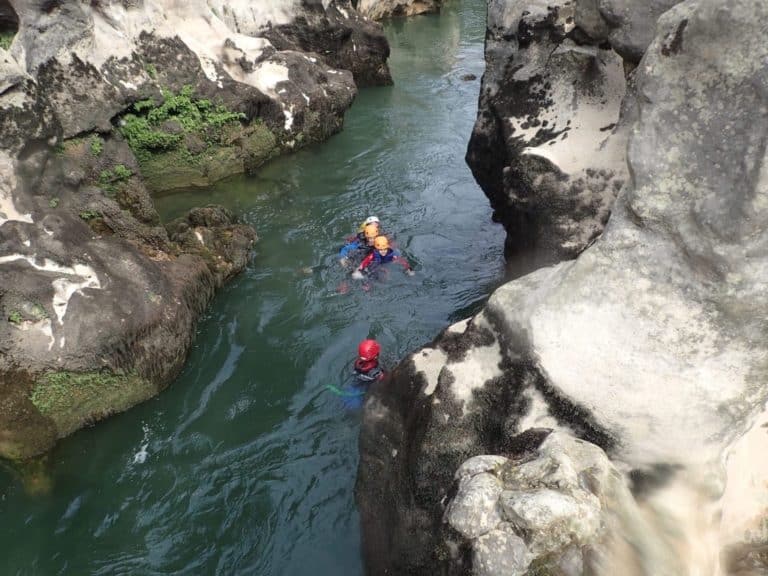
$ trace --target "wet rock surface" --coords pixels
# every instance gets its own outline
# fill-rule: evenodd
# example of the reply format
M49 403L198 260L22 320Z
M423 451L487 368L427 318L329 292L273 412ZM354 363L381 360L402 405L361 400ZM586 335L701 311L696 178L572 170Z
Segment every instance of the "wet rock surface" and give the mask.
M136 176L131 176L113 196L81 182L83 165L74 149L56 157L41 151L20 162L16 192L32 189L29 219L6 221L0 229L3 250L0 260L2 275L0 338L3 343L0 372L5 401L0 412L0 446L5 456L24 458L48 449L53 441L103 417L125 409L156 394L178 373L193 338L195 322L221 283L243 269L256 236L251 228L241 224L220 207L193 210L185 227L174 225L171 237L160 224L147 192ZM37 221L40 206L48 212Z
M395 370L387 387L374 388L364 416L358 489L367 565L371 573L403 574L424 569L447 574L510 573L492 558L480 557L466 544L498 520L499 510L489 504L500 490L494 468L479 467L478 493L472 483L456 488L451 480L466 460L479 455L513 456L525 445L536 447L537 427L565 431L604 449L620 473L632 479L636 497L662 518L672 498L684 510L674 531L662 523L622 534L639 555L616 565L608 561L614 551L608 544L596 544L602 574L643 564L647 573L680 574L693 567L713 573L720 557L710 544L703 560L690 553L718 532L720 513L740 527L740 515L755 515L721 496L725 485L740 476L726 477L722 459L765 406L768 360L763 321L768 305L765 225L768 188L765 141L768 130L767 53L762 31L768 21L768 7L754 0L738 1L726 8L714 0L680 3L660 16L654 38L633 76L622 119L629 129L626 180L603 235L575 260L540 269L499 288L479 315L454 326ZM561 522L554 509L566 510L563 494L539 493L545 500L507 499L500 509L520 523ZM723 561L739 572L759 565L764 537L754 532L749 540L729 547ZM478 518L456 512L445 521L445 506L459 494L478 502L487 513ZM527 555L506 529L494 537L494 543L508 550L503 559L519 567ZM564 552L555 574L592 573ZM547 31L560 13L548 12L541 24ZM581 517L586 510L574 504L569 518ZM513 98L492 90L480 97ZM488 179L500 173L489 169L481 173ZM690 525L682 522L685 515L699 519ZM531 477L540 480L547 475L544 468ZM528 547L537 545L516 534Z

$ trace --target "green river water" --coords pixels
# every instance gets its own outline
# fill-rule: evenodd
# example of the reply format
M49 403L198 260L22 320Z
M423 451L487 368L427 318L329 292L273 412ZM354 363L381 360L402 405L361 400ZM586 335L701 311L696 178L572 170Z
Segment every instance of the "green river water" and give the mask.
M248 269L219 293L201 323L187 365L178 379L159 397L62 441L36 476L38 491L11 469L0 468L0 575L210 575L362 575L358 516L354 502L359 413L347 411L325 385L344 383L359 340L371 336L381 341L387 366L434 338L443 327L474 312L501 278L503 233L463 159L475 116L480 77L484 67L485 1L455 1L440 14L386 24L395 86L362 90L347 116L344 131L327 142L270 164L258 176L232 179L212 188L158 198L158 208L167 219L193 206L214 202L228 206L256 228L261 238ZM373 283L367 291L341 271L335 255L343 240L367 214L377 214L417 270L413 278L394 268L384 283Z

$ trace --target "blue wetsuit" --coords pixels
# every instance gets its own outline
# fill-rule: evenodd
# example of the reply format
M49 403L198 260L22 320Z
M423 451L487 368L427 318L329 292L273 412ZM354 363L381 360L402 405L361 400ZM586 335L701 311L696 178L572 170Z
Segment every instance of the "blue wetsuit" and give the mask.
M339 252L339 258L350 258L358 255L364 257L373 248L367 244L364 237L362 239L358 238L344 245Z
M342 397L343 405L348 409L358 409L362 407L365 395L370 385L374 382L383 379L385 374L378 364L377 360L367 362L359 360L356 360L354 370L354 382L350 385L349 390L357 395L352 394Z

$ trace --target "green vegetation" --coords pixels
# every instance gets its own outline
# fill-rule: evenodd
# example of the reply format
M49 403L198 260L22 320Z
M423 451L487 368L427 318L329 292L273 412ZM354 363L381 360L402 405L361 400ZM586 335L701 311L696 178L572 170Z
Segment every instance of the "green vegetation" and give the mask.
M38 303L34 303L31 310L31 314L35 319L37 321L43 320L48 318L48 314L44 307Z
M118 387L131 377L100 372L80 373L64 372L48 372L39 379L30 396L32 402L42 414L47 415L55 411L68 409L92 397L103 395L113 388Z
M0 48L7 50L9 49L15 36L15 32L11 31L0 31Z
M117 164L114 169L114 176L116 180L121 181L127 180L129 178L133 175L132 171L126 167L122 164Z
M90 140L90 147L91 153L95 156L99 156L103 150L104 142L100 136L94 135Z
M154 80L157 76L157 70L154 64L149 63L145 66L145 70L150 78Z
M21 309L15 309L11 310L7 317L8 322L17 326L21 325L26 320L30 320L30 315L34 321L39 321L48 318L47 312L43 306L38 303L28 303L30 302L22 304Z
M57 208L59 204L60 201L58 197L54 197L49 200L49 203L48 203L51 208Z
M96 371L79 373L63 371L45 373L35 379L29 399L41 414L51 419L59 437L65 436L84 426L116 412L122 411L148 398L157 393L157 388L148 381L132 373L117 373Z
M101 213L97 211L91 210L85 210L79 213L80 218L87 222L93 219L101 217Z
M118 164L112 169L106 169L102 171L99 176L99 186L110 196L114 195L117 191L119 184L126 181L133 175L132 171L122 164Z
M245 116L231 111L224 106L214 104L210 100L195 98L192 86L186 86L177 94L163 89L164 101L159 105L152 99L138 101L132 107L132 111L123 117L120 130L139 161L147 161L153 153L181 149L185 134L201 134L207 145L218 143L223 126L239 123Z
M161 295L151 291L147 290L145 293L145 297L147 301L152 303L154 304L158 304L162 301L162 297Z

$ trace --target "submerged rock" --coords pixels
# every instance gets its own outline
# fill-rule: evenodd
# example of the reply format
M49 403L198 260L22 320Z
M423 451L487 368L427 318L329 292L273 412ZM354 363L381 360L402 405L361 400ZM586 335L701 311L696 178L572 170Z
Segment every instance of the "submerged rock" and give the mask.
M568 525L578 517L594 520L597 508L581 507L568 492L545 483L554 469L563 474L570 465L518 467L513 475L520 486L513 498L500 497L502 516L532 530L524 541L529 551L563 545L558 574L649 574L716 573L721 514L734 527L753 525L746 541L731 545L723 558L735 571L758 565L765 538L754 528L761 512L720 498L727 485L740 486L736 464L726 477L725 456L768 401L768 345L763 321L768 311L768 202L766 139L768 132L768 46L764 40L768 6L757 0L738 0L725 7L715 0L695 0L676 5L660 17L656 35L636 71L626 118L630 132L627 157L629 175L604 234L575 260L540 269L499 288L480 314L451 328L396 369L386 387L372 389L363 421L358 489L367 565L376 574L380 564L399 574L412 570L447 574L490 573L491 559L471 567L478 530L468 531L464 525L488 527L463 515L451 533L443 527L444 506L463 491L452 487L452 476L466 460L480 454L511 457L541 436L534 429L544 427L567 432L602 448L631 483L644 514L610 533L616 538L594 544L595 569L585 570L570 554ZM518 566L525 555L509 536L509 561ZM764 472L750 498L753 503L766 501ZM484 498L473 497L490 510L491 491ZM500 476L496 467L478 473Z

